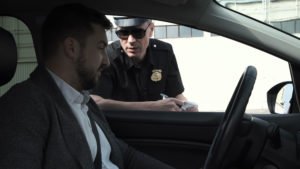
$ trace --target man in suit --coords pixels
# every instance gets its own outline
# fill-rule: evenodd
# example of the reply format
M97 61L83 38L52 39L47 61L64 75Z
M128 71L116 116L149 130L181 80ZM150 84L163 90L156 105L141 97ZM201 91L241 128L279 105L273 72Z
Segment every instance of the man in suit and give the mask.
M70 4L55 8L49 15L43 24L42 31L43 55L38 66L31 74L29 79L12 87L0 100L1 111L0 116L0 168L15 169L127 169L172 169L172 167L134 149L114 136L105 118L89 95L88 90L94 87L101 72L109 63L106 53L107 40L105 30L111 27L110 21L102 14L94 10L78 4Z

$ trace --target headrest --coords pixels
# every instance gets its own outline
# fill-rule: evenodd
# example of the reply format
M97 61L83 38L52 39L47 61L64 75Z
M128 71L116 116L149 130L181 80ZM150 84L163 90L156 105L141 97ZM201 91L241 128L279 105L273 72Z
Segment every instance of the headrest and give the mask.
M16 69L17 63L17 47L14 38L11 33L0 27L0 86L1 86L5 84L11 80L14 75Z

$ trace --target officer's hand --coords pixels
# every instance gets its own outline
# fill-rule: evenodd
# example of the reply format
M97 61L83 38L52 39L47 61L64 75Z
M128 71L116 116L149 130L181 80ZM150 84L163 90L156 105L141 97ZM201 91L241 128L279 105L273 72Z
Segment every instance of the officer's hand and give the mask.
M164 98L166 99L156 101L154 105L153 104L153 108L157 110L168 111L182 111L182 109L180 108L183 104L183 101L180 100L175 98Z
M183 105L181 107L182 110L188 112L198 112L198 105L195 103L188 101L184 101Z
M91 93L90 97L94 100L97 105L100 105L101 103L104 99L101 97L97 95L92 95Z
M198 110L199 112L198 107L193 107L189 108L185 109L187 110L183 110L183 111L190 112L198 112Z

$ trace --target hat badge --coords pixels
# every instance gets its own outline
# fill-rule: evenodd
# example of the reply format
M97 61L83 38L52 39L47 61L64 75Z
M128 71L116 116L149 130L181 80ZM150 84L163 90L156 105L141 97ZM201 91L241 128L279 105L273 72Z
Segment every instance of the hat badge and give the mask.
M162 70L160 69L153 69L152 71L151 80L155 82L157 82L161 80L162 78Z

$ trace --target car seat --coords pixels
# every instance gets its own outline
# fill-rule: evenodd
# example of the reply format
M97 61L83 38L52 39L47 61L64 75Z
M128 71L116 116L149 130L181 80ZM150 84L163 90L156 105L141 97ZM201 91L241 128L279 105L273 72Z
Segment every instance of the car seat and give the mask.
M17 48L16 43L12 34L6 30L0 27L0 86L1 86L7 83L11 80L15 73L17 64Z

